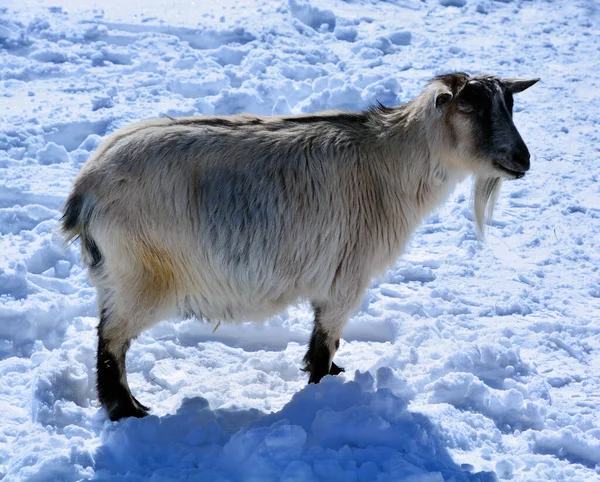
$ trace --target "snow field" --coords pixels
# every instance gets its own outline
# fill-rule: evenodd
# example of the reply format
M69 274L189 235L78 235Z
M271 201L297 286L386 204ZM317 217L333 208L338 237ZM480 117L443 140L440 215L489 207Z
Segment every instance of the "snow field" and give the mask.
M0 477L4 480L112 480L285 481L600 480L600 271L600 168L598 163L600 112L598 9L593 2L430 0L419 2L321 1L143 2L4 1L0 9ZM390 106L412 99L432 75L455 70L543 78L540 83L515 99L515 122L533 154L532 171L523 180L505 183L485 246L477 242L466 183L418 229L407 254L367 291L359 310L348 323L336 362L348 371L317 386L305 386L307 376L299 370L313 322L307 306L292 307L263 325L211 325L192 320L160 324L145 333L132 345L128 358L129 381L135 396L154 410L149 418L111 423L97 405L95 390L95 292L88 282L75 244L64 249L55 228L75 174L105 136L134 120L151 117L249 112L269 115L333 109L363 109L378 101Z

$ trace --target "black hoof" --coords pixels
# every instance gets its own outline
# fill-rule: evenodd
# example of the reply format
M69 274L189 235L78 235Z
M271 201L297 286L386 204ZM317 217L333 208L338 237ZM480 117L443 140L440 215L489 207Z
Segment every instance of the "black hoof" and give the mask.
M138 407L133 403L123 403L121 402L108 409L110 421L117 421L123 418L133 417L138 418L145 418L148 414L148 409L142 405Z
M327 374L325 373L313 373L311 372L308 383L311 384L316 384L320 382L322 378Z
M311 370L310 365L302 370L310 372L309 384L315 383L319 383L322 378L327 375L338 375L343 372L345 372L345 369L336 365L336 364L332 362L330 369L328 373L321 370L315 369L317 370Z
M338 375L343 372L345 372L345 369L336 365L336 364L332 362L331 367L329 373L331 375Z
M132 397L135 403L138 407L144 411L148 412L150 409L150 408L144 405L132 395ZM343 369L342 370L343 372Z

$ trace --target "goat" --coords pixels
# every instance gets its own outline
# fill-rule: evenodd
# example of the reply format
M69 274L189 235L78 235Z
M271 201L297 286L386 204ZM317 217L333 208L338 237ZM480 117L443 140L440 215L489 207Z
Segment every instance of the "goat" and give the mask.
M318 383L324 375L343 372L332 360L347 321L373 277L394 262L423 218L446 199L457 184L468 175L475 175L474 196L475 217L480 234L491 212L503 179L520 179L530 167L530 153L512 121L513 94L526 89L538 81L452 73L433 78L418 98L397 107L378 106L362 112L329 111L315 114L265 117L247 115L156 119L133 124L107 138L83 167L67 200L61 227L66 239L81 238L82 259L96 288L99 313L97 365L98 398L113 421L127 416L144 417L149 410L130 393L124 362L130 342L144 330L167 318L191 316L212 321L264 320L300 299L309 301L314 309L314 326L304 361L310 383Z

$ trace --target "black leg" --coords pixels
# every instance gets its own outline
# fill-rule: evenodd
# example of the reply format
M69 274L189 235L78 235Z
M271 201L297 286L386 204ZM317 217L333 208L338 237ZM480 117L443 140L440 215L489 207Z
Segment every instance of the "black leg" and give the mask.
M321 309L317 307L314 310L315 317L313 330L309 344L309 348L304 358L305 370L310 372L309 383L319 383L322 378L328 374L337 375L345 370L332 362L333 355L331 347L333 342L322 327L320 321L321 313ZM339 346L339 340L334 343L336 350Z
M115 421L125 417L132 417L142 418L148 414L148 408L137 401L132 395L127 384L126 376L125 361L126 352L129 346L129 342L119 345L107 339L105 334L106 312L103 310L98 328L97 380L97 389L100 402L107 409L110 419Z

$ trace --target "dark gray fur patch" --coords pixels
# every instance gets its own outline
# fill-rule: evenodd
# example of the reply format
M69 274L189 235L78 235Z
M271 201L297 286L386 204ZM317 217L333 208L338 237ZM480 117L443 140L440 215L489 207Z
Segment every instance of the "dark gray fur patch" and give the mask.
M82 233L81 239L82 245L88 254L90 258L90 268L95 269L99 268L103 258L100 250L96 242L88 235Z

